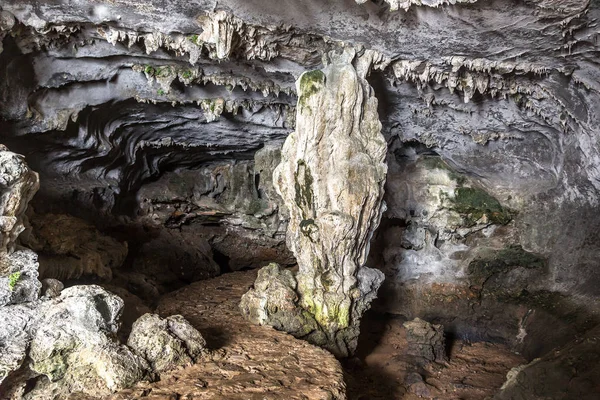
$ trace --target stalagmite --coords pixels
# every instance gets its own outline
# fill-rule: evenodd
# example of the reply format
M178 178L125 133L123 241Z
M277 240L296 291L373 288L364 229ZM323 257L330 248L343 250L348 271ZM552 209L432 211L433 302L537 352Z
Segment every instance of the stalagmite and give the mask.
M366 53L361 60L354 50L346 49L341 54L329 53L324 62L324 70L304 73L297 82L298 99L296 131L287 138L282 151L282 160L274 174L274 184L290 214L286 243L298 259L299 271L296 277L274 265L269 266L259 274L255 287L242 298L241 307L243 313L255 323L274 326L322 346L339 356L347 356L356 349L360 318L368 308L383 280L381 271L365 267L370 238L378 225L385 206L382 200L387 167L384 161L387 149L377 111L377 100L365 77L368 71Z

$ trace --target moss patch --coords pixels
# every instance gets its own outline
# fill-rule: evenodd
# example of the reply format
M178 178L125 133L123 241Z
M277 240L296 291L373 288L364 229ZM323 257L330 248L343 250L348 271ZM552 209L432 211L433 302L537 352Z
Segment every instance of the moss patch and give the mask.
M146 65L144 69L144 71L147 75L152 76L153 76L157 73L156 72L155 68L149 65Z
M305 72L300 78L299 86L300 90L298 103L302 106L306 106L306 102L311 96L315 94L322 88L325 83L325 76L323 72L319 70Z
M455 196L451 200L453 203L452 209L460 214L464 217L467 226L473 226L485 215L488 221L493 224L506 225L513 219L513 213L509 210L505 209L496 199L483 190L478 188L460 187L455 190Z
M9 275L9 279L8 286L10 291L13 291L15 287L21 276L21 272L15 272Z
M429 170L433 170L437 169L446 171L451 179L455 181L460 185L464 185L467 181L466 177L449 166L441 157L437 156L425 156L419 160L419 163Z

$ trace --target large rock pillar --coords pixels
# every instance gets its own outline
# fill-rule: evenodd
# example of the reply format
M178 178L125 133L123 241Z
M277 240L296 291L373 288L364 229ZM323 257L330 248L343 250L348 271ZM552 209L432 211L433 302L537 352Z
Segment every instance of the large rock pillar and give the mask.
M324 69L304 73L297 82L298 99L296 129L287 139L282 150L282 159L274 174L274 184L290 214L286 243L298 259L299 271L296 277L285 275L285 280L277 277L284 273L271 265L268 272L260 274L254 289L244 296L241 306L243 313L256 323L272 325L327 348L337 355L346 357L356 349L360 318L368 308L383 280L383 274L379 271L365 267L371 236L378 225L385 206L382 201L387 167L385 160L387 145L381 131L377 110L377 99L365 78L366 68L355 68L354 64L356 56L354 50L346 50L341 54L330 54L326 60ZM288 291L281 291L282 282L286 282Z

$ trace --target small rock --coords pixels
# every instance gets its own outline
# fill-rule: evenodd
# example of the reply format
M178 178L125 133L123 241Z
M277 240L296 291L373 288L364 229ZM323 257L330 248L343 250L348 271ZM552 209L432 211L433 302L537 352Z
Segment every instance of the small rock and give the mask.
M133 325L127 344L131 348L140 356L146 359L151 365L154 371L159 373L171 370L178 366L189 364L196 360L206 345L205 341L201 334L180 315L171 316L164 319L155 314L148 313L139 318Z
M446 362L444 330L442 325L433 325L416 317L414 320L403 323L404 328L405 326L408 345L407 354L424 359L430 362L436 362L441 363Z
M59 296L64 288L64 284L58 280L49 278L42 280L42 292L44 297L49 298L54 298Z
M423 377L419 374L415 372L410 372L407 376L404 382L409 392L410 392L420 397L429 398L431 397L430 385L428 385L423 381Z

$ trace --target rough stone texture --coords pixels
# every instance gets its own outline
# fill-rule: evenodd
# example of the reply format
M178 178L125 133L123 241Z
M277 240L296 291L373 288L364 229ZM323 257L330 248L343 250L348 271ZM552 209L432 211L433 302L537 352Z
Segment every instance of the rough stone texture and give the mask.
M164 319L155 314L143 314L133 325L127 344L131 349L150 363L153 370L159 373L171 370L178 366L184 366L192 363L199 356L206 343L201 334L194 328L180 315L171 316Z
M389 6L391 11L396 11L400 8L407 10L413 5L417 6L421 6L438 7L446 4L469 3L473 3L478 0L384 0ZM357 4L363 4L367 2L367 0L355 0Z
M113 274L113 269L120 267L127 255L127 243L122 243L101 233L92 225L81 219L63 214L45 214L30 216L31 232L26 232L21 239L22 243L40 254L39 259L40 267L39 271L42 278L52 278L60 280L65 280L85 278L95 278L106 281L111 281Z
M47 298L53 298L58 297L64 288L64 284L58 280L50 278L42 279L42 295Z
M528 364L513 368L507 375L507 380L499 392L494 398L500 400L509 400L576 399L592 400L597 398L600 394L600 388L598 384L598 376L600 376L600 327L596 327L581 337L577 338L563 347L554 350L542 357L534 360Z
M93 396L106 394L131 385L138 380L151 377L149 366L145 360L137 356L115 340L123 304L121 299L97 286L74 286L64 290L54 299L7 306L0 310L10 322L0 328L3 346L0 352L3 372L8 378L2 389L16 397L22 394L25 382L12 378L8 373L17 370L26 356L28 360L26 367L29 372L29 379L42 375L47 378L32 380L36 385L27 391L25 398L63 398L70 393L85 393ZM6 358L12 363L6 363Z
M335 357L326 351L288 334L266 327L256 326L242 317L238 307L241 297L251 286L256 276L256 271L242 271L223 275L213 279L193 283L162 298L155 312L164 317L177 313L181 314L207 340L207 348L194 365L162 374L160 381L152 383L139 383L130 389L119 392L109 398L110 400L143 399L152 396L159 398L229 399L234 400L255 399L327 399L340 400L346 398L343 370Z
M14 251L17 237L25 228L25 212L29 202L39 188L39 179L37 174L31 170L24 161L24 157L9 151L7 147L0 144L0 243L0 254L3 255Z
M595 138L599 100L596 21L600 12L597 1L523 1L505 0L439 6L441 1L364 2L300 0L291 5L275 0L242 2L235 0L189 2L153 0L140 7L126 0L103 4L57 2L52 4L15 0L3 2L1 74L15 79L2 79L2 135L20 152L36 155L30 159L45 176L39 203L110 219L116 214L135 213L143 208L136 196L137 190L171 172L195 171L210 163L250 161L254 152L266 143L283 140L294 127L295 81L302 72L319 67L322 54L344 41L379 52L384 59L370 78L380 100L380 117L390 148L389 161L394 150L414 150L415 144L443 160L506 207L518 211L509 238L496 228L479 231L495 242L494 251L515 244L548 260L548 270L535 286L567 296L577 292L574 301L595 313L598 309L595 260L600 251L594 239L599 225L595 210L598 199L599 156ZM387 282L398 281L385 294L417 303L423 290L437 296L441 284L449 291L469 291L460 281L472 258L471 240L478 239L476 231L465 238L466 253L450 249L432 231L425 254L438 256L429 272L405 279L388 271L396 268L422 270L425 258L403 251L402 238L386 245L398 258L385 264ZM236 247L238 237L266 244L252 253L279 245L260 229L240 228L235 238L222 233L210 244L223 250ZM413 317L422 314L391 300L386 309ZM230 263L233 270L266 262L255 256ZM495 332L494 337L516 337L521 317L512 318L510 332ZM403 212L394 208L388 218L398 231L410 221L397 219ZM393 3L411 9L388 12ZM396 203L410 215L413 205ZM411 180L407 193L421 191ZM268 221L268 233L280 228ZM397 175L387 182L398 188ZM393 190L388 190L387 203L393 200Z
M38 299L42 285L38 278L38 269L37 254L30 250L23 249L7 254L0 255L0 262L1 270L6 271L6 275L0 276L0 307L9 304L16 304L34 301Z
M383 60L369 78L378 98L382 131L389 144L386 201L390 206L375 240L368 265L382 268L386 275L380 310L442 323L450 332L466 338L504 341L533 359L590 328L598 321L600 220L597 212L600 170L597 130L600 99L598 48L600 2L585 0L498 0L469 3L430 1L332 1L228 0L113 2L5 0L0 14L0 91L2 140L25 155L45 177L38 202L57 214L69 210L91 219L135 225L117 214L135 215L142 209L137 190L172 172L195 171L209 165L251 162L253 153L265 143L282 140L294 129L295 81L304 71L320 68L321 55L344 42L380 52ZM226 216L214 225L203 225L214 239L206 239L233 270L267 263L271 259L285 265L280 236L272 238L266 233L286 228L277 224L255 230L228 224ZM440 188L452 198L459 186L440 171L422 176L422 169L409 167L427 157L437 157L472 188L482 189L512 216L507 224L485 220L496 211L458 213L450 202L437 200L428 183L444 180ZM192 222L180 226L182 233L197 238L198 231ZM520 246L522 258L505 257ZM230 257L237 247L248 257Z
M312 343L320 345L326 344L326 338L314 317L300 306L297 281L292 270L282 269L278 264L272 263L260 269L252 290L241 297L240 308L242 314L251 322L260 325L270 325L276 329L285 331L296 337L304 338Z
M446 346L443 326L439 325L433 325L418 318L404 323L403 325L406 330L407 350L407 354L420 358L422 358L430 362L436 362L441 363L447 361Z
M269 266L263 275L276 275L278 283L271 286L268 279L260 275L253 291L242 302L242 309L255 322L274 326L327 348L338 356L347 356L355 350L359 331L360 318L375 296L383 278L383 273L364 266L368 254L369 242L385 208L382 202L386 171L384 160L387 149L377 114L377 102L369 85L365 79L366 69L361 60L357 59L358 72L353 65L356 54L351 48L339 54L331 53L323 71L306 72L297 82L299 95L296 131L289 135L282 149L282 159L273 176L275 188L282 197L290 215L287 233L287 244L298 260L299 270L296 280L288 273L279 274L276 267ZM269 305L279 311L265 310Z

